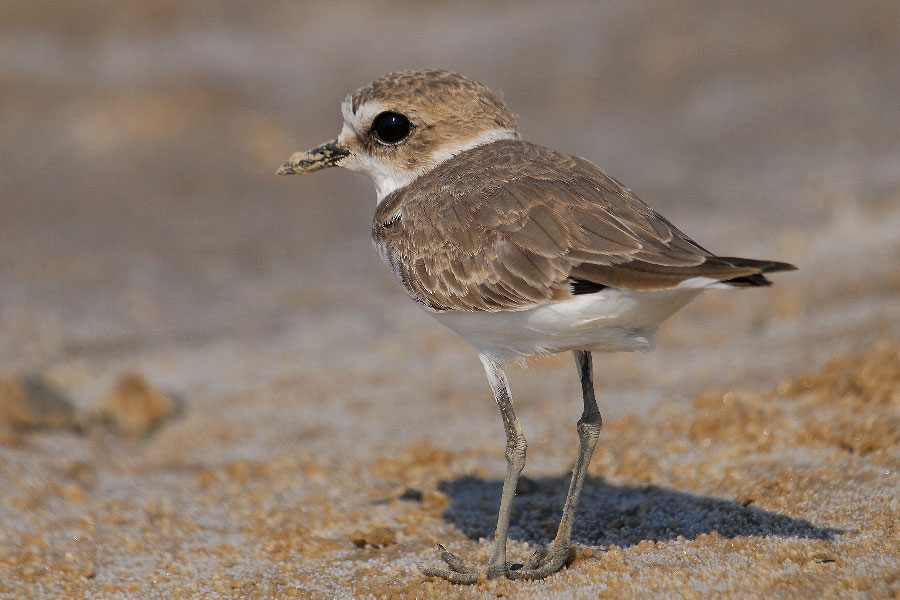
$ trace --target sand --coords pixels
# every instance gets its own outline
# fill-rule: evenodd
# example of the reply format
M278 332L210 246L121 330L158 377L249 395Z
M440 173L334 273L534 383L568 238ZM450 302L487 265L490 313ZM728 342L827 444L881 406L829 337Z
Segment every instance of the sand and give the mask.
M132 6L102 1L83 7L22 2L0 6L0 189L0 598L590 598L605 597L888 598L900 596L900 108L900 13L895 2L711 3L399 3L221 3L214 9L156 0ZM790 261L800 270L776 275L772 289L707 293L663 326L655 353L596 355L598 399L605 420L572 534L578 548L573 564L542 582L489 581L466 587L423 577L421 566L439 566L438 543L468 559L487 560L504 469L502 425L472 348L413 306L380 264L368 239L375 197L370 182L346 171L277 179L273 170L290 154L333 138L340 126L338 104L346 92L389 70L423 65L458 69L503 92L528 139L595 160L708 248L721 253ZM570 356L559 356L509 370L514 399L530 447L510 530L510 560L523 561L554 535L575 454L580 389Z

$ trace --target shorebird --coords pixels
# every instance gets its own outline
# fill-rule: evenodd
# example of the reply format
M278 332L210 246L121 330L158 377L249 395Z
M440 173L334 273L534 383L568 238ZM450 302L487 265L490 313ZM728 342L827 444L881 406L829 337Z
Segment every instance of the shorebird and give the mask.
M458 583L475 583L483 578L542 579L570 563L574 554L570 536L579 496L602 423L594 392L592 351L651 351L658 326L706 289L769 286L765 273L796 269L783 262L717 256L699 245L594 163L520 140L516 118L499 96L478 82L448 71L424 70L391 73L349 94L341 105L344 124L338 138L307 152L296 152L276 172L280 174L306 173L334 166L370 174L378 191L372 237L382 260L417 304L476 348L501 413L506 436L506 468L492 553L487 565L470 565L440 546L444 568L426 568L422 572ZM524 565L507 563L507 535L517 482L525 463L526 441L514 411L504 366L526 356L573 351L582 389L583 413L577 424L579 444L571 482L555 538L547 551L539 550Z

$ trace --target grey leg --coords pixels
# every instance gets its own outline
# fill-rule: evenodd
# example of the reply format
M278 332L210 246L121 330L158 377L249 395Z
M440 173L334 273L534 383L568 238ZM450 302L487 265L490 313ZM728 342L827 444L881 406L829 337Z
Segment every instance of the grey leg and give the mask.
M524 567L510 569L506 562L506 544L512 504L519 475L525 464L526 442L512 407L508 383L500 365L486 356L481 357L503 418L507 441L506 450L507 470L504 482L493 552L488 566L483 568L469 567L459 558L441 547L441 556L450 569L424 569L426 575L443 577L455 583L476 583L480 577L490 578L504 575L511 579L542 579L559 570L571 560L573 549L570 539L576 510L587 471L602 425L602 419L596 402L593 381L592 357L589 351L575 351L574 356L581 383L583 400L583 414L577 424L579 449L561 519L557 532L549 552L535 554Z
M506 437L506 452L507 468L504 480L492 554L488 566L484 568L469 567L460 559L442 547L441 557L451 569L423 569L424 575L443 577L455 583L474 583L482 576L490 578L509 574L506 559L507 538L513 500L519 476L525 464L527 443L513 409L508 382L500 363L484 355L480 355L503 420Z
M491 566L506 571L506 546L512 505L519 476L525 465L527 443L513 409L506 376L498 364L482 356L483 362L503 420L506 438L506 448L505 453L507 468L503 486L496 530L494 548L490 561Z
M536 553L525 567L507 574L508 578L525 579L541 579L558 570L570 561L573 551L570 540L572 527L581 491L590 461L599 436L602 421L594 394L592 359L589 351L575 351L574 355L581 382L584 408L582 416L577 425L579 440L579 448L570 485L558 530L549 552L545 554Z

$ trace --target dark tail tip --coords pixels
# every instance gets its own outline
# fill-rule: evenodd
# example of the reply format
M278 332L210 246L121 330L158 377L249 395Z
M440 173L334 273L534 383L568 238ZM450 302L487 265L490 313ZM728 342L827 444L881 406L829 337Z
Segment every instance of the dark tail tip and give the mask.
M728 258L723 260L731 262L736 266L750 266L758 269L759 273L722 281L725 283L736 286L754 286L759 287L772 285L772 282L762 274L783 271L792 271L798 268L792 264L774 261L763 261L750 259Z

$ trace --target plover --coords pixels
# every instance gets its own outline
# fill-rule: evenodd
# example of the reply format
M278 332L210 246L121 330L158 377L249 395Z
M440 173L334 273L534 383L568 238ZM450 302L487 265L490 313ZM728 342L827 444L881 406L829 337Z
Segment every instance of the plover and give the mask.
M343 127L337 138L312 150L293 154L278 170L279 174L307 173L334 165L370 174L378 191L372 238L383 261L411 297L431 315L469 341L476 348L501 413L506 435L506 468L492 553L487 566L469 565L440 546L445 568L424 568L424 574L470 584L484 578L541 579L567 565L574 554L570 536L579 496L602 423L594 393L592 351L651 351L658 325L706 289L768 286L765 273L795 269L788 263L718 256L706 250L593 163L520 140L516 118L499 96L478 82L448 71L425 70L393 73L351 93L342 103ZM526 439L515 415L504 366L523 357L573 350L583 395L583 413L577 424L579 447L558 530L549 550L536 552L524 565L507 563L507 533L518 478L525 464Z

